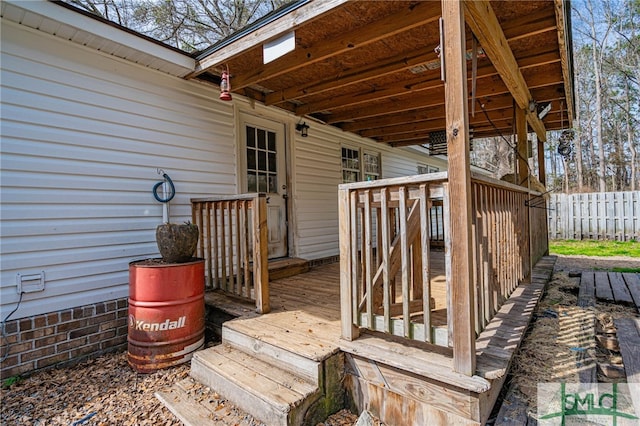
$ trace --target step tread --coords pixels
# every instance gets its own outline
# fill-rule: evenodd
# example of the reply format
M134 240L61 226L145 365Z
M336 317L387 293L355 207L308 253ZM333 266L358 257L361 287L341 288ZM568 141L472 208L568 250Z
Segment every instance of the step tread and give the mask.
M333 342L323 339L320 335L310 333L300 330L300 324L276 325L259 319L258 323L240 320L236 320L225 323L225 328L241 333L283 349L297 354L303 357L319 362L336 353L339 349L338 345ZM285 341L281 338L284 333L290 337Z
M207 368L216 372L224 378L283 411L288 411L290 406L296 405L306 397L318 391L318 386L300 377L226 344L222 344L194 354L194 362L200 363ZM223 394L225 389L215 389Z
M228 327L226 323L222 331L222 340L226 344L275 366L290 372L308 380L311 383L318 383L321 367L321 363L284 348L272 341L266 341L262 339L258 339L251 335Z
M193 378L189 377L176 383L169 389L155 393L156 398L162 402L185 426L199 426L207 424L226 425L224 426L256 424L245 412L239 410L201 384L195 382Z

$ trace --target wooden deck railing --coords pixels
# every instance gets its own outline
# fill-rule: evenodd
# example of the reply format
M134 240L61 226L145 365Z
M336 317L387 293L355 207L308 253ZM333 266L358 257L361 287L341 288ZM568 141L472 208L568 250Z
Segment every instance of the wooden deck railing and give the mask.
M451 292L449 208L447 172L341 185L339 191L342 333L344 338L354 340L362 328L445 346L451 346L451 337L455 331L447 317L451 315ZM474 302L476 316L475 333L481 332L517 286L530 275L532 265L547 251L545 209L530 207L532 195L528 189L472 173L472 215ZM432 308L432 280L434 271L430 248L434 205L443 205L442 224L445 239L446 315Z
M473 174L472 183L472 208L473 214L472 232L474 252L474 262L473 275L475 283L476 317L476 332L480 333L519 284L528 277L535 261L531 254L530 225L535 222L531 219L536 219L536 226L545 226L537 221L539 214L529 207L530 195L526 188Z
M192 209L192 221L200 228L200 238L196 254L206 261L205 269L207 277L207 284L210 288L218 289L230 294L255 301L258 313L266 313L270 311L269 298L267 247L266 194L246 194L208 198L191 199Z
M360 327L428 342L436 341L431 325L431 271L430 252L431 208L435 199L442 199L446 172L433 174L341 185L339 191L339 206L341 273L341 301L343 336L350 340L356 338Z

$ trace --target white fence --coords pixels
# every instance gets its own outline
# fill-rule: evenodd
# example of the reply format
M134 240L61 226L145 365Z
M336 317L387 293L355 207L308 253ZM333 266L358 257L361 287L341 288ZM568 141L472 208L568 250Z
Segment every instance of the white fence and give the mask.
M549 203L549 239L604 239L624 241L635 239L640 241L640 191L628 191L624 192L607 192L571 194L552 194Z

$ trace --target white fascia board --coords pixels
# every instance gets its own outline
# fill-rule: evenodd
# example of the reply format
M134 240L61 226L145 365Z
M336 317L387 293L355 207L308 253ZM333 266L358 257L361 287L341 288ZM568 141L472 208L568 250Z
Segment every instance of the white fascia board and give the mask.
M3 0L14 6L56 21L94 35L153 56L192 71L195 67L195 60L185 53L183 54L149 41L137 36L81 14L65 8L45 0L30 1Z
M278 37L297 28L301 25L316 18L332 9L337 7L349 1L350 0L316 0L295 10L256 30L247 34L230 44L216 51L201 59L198 64L196 69L196 73L200 73L205 71L210 68L217 66L247 50L259 46L268 41Z

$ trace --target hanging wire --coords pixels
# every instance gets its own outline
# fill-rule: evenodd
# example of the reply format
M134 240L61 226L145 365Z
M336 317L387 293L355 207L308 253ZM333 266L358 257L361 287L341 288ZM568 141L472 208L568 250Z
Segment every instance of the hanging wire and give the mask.
M484 114L486 119L491 125L498 133L500 137L513 151L518 156L524 160L527 165L528 170L530 175L533 172L529 164L528 159L524 158L511 143L502 133L499 129L491 119L488 114L483 103L479 99L477 101ZM545 195L557 189L554 187L545 192L540 195L531 196L533 198L529 200L525 200L525 206L532 208L538 208L547 210L551 211L555 209L546 207L546 201L544 198Z
M491 119L487 112L483 103L479 99L477 101L485 117L492 127L497 131L499 136L515 154L517 156L525 162L527 167L530 174L532 170L529 164L528 159L521 155L513 144L508 140Z
M8 357L10 352L11 344L8 339L6 335L5 327L6 323L9 319L18 309L21 303L23 296L24 292L20 292L19 299L17 304L15 308L5 317L0 326L0 333L3 339L6 343L6 350L4 355L0 359L0 363L3 363Z

